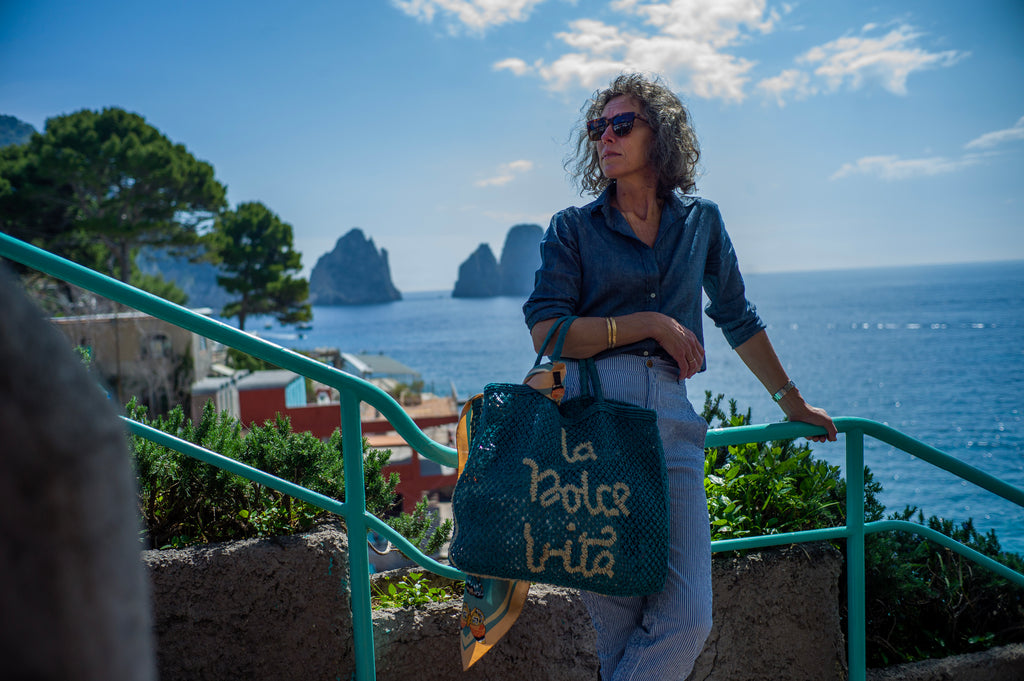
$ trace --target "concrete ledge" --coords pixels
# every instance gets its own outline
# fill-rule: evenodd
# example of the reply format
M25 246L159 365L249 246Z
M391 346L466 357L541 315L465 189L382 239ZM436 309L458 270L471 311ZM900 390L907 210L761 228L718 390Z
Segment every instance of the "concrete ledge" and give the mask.
M1024 644L1013 644L977 653L899 665L883 669L870 669L867 673L867 681L1024 681Z
M214 545L180 551L146 551L143 556L152 582L159 673L162 681L214 679L347 680L354 669L347 583L346 537L336 526L324 526L306 535ZM843 643L837 607L841 556L828 545L818 543L714 560L715 626L691 679L810 681L845 678ZM382 610L374 613L378 681L477 679L549 681L592 681L598 674L594 640L585 609L574 591L535 584L519 622L500 644L468 672L462 673L457 644L460 602L433 604L422 610Z
M310 534L261 540L249 540L180 550L146 551L142 555L151 579L159 677L163 681L293 679L333 681L338 678L347 680L354 668L349 608L347 546L343 532L326 526Z
M423 610L392 609L376 611L374 615L377 681L436 681L456 679L470 681L524 680L595 681L599 662L594 647L594 636L585 607L573 590L534 584L518 621L509 633L481 660L467 671L462 671L458 641L461 600L429 605Z
M714 627L690 677L691 681L764 681L824 681L846 679L845 644L839 616L839 581L842 569L842 556L827 543L795 545L751 553L741 557L716 557L713 563Z

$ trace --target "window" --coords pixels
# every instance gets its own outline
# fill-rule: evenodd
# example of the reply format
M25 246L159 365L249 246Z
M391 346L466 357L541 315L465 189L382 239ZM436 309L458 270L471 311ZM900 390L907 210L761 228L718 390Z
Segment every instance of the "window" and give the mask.
M141 342L140 354L142 359L147 359L152 358L156 359L165 358L171 358L173 351L171 340L165 334L153 334Z

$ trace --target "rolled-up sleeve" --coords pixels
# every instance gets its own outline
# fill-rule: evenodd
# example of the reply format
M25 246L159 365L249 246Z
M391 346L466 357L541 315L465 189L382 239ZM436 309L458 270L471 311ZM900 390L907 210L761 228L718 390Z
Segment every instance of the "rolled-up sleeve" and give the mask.
M580 218L578 209L569 209L555 214L540 243L541 265L536 273L534 290L523 307L526 324L531 329L536 323L574 313L578 309L582 269L576 231L579 226Z
M740 271L736 254L717 206L709 201L703 209L710 212L705 218L710 237L702 285L709 300L704 311L721 331L732 348L736 348L766 328L754 305L747 300L744 283Z

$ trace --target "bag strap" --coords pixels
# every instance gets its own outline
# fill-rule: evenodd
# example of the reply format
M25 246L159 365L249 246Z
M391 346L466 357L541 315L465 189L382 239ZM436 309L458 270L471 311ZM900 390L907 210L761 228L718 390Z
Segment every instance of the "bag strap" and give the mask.
M556 320L549 330L542 344L534 365L535 367L539 365L545 353L545 350L557 331L558 334L557 339L550 355L551 361L556 361L560 359L566 336L572 323L578 317L567 315Z
M590 396L592 390L595 401L603 401L603 393L598 372L596 368L596 361L592 358L587 358L579 361L578 365L579 369L581 394L583 396Z

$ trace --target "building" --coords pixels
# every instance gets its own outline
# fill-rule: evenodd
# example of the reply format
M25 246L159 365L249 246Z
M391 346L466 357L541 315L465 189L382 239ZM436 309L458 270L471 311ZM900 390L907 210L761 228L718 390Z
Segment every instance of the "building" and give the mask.
M321 439L328 439L341 425L341 410L339 401L318 399L329 393L311 388L311 399L307 399L306 378L289 371L275 370L254 372L236 379L233 388L237 393L239 417L243 427L273 421L279 414L289 418L293 432L308 432ZM422 496L434 494L441 501L449 500L457 478L457 470L439 465L413 449L394 431L390 423L373 407L363 403L361 413L361 426L371 448L391 450L391 458L383 473L397 472L401 478L397 490L404 511L411 512ZM433 440L451 446L454 442L454 431L460 412L454 398L429 395L403 407L419 428ZM230 392L231 387L222 381L211 381L207 384ZM390 377L374 378L370 375L373 381L387 383ZM194 403L201 401L195 396Z
M153 413L165 413L175 405L187 402L194 376L207 376L222 349L220 345L180 327L138 311L108 313L51 318L51 322L87 360L109 393L123 403L133 395Z
M226 413L237 421L240 417L239 393L236 385L240 379L248 375L249 371L237 371L222 364L214 363L211 368L209 375L194 382L191 387L191 417L194 424L199 422L206 403L212 401L217 411Z
M364 353L357 354L341 353L341 370L367 380L380 381L393 381L410 386L420 381L421 377L419 373L398 361L385 355Z

